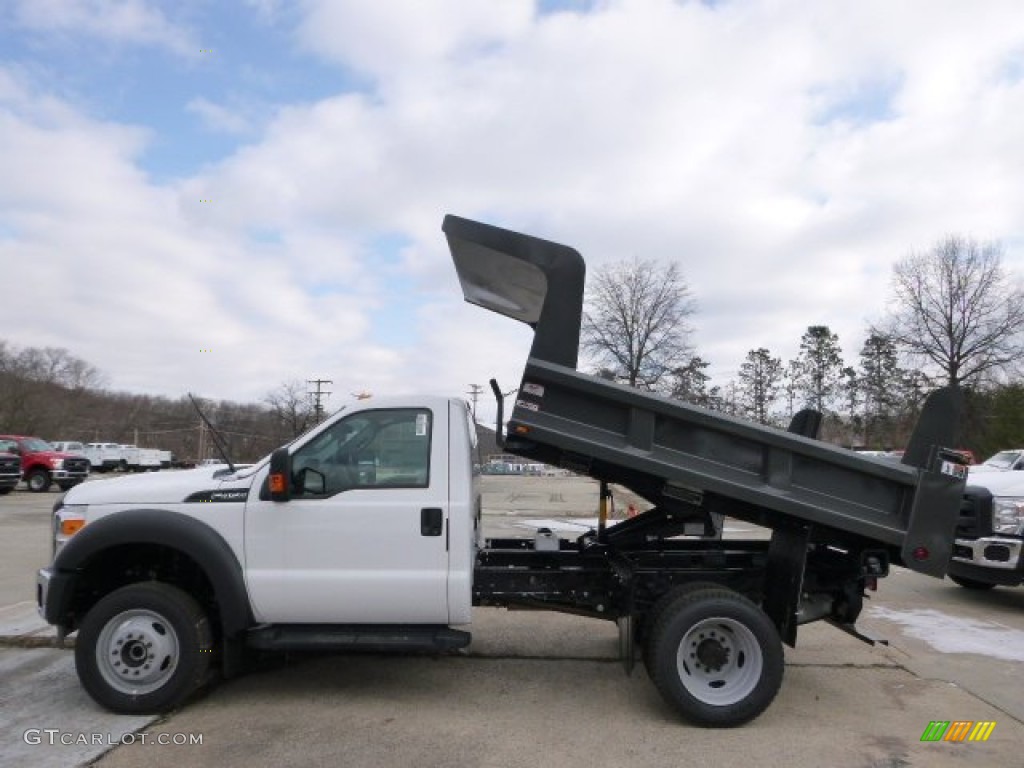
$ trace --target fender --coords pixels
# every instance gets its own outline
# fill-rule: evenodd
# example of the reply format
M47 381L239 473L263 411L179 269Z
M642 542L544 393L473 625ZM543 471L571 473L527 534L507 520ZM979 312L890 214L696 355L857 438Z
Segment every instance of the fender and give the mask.
M240 563L229 545L213 528L190 516L158 509L138 509L111 514L88 524L67 542L55 559L51 570L53 575L46 605L46 620L54 624L63 624L70 607L82 569L92 560L111 547L126 544L156 544L176 549L189 556L202 568L212 585L218 604L224 636L230 636L250 626L254 623Z

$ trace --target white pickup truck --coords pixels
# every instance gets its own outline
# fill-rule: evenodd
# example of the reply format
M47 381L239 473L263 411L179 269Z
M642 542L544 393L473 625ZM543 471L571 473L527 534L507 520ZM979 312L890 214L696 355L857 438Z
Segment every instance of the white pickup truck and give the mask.
M949 574L952 581L968 589L985 590L998 586L1016 586L1024 583L1024 449L1012 449L999 452L980 464L970 468Z
M755 718L772 702L783 680L783 643L795 645L798 625L820 619L865 640L854 626L865 596L895 563L941 578L947 569L966 473L949 445L958 401L954 391L939 390L930 396L901 463L867 458L815 440L821 414L800 412L786 432L619 385L576 370L584 284L583 259L572 248L456 217L446 217L444 228L466 300L533 326L534 340L506 431L497 382L498 436L505 450L533 462L589 475L600 483L598 524L576 540L560 540L541 530L534 539L483 540L472 423L464 400L422 396L359 401L249 468L224 466L90 482L72 489L54 509L54 561L36 577L40 613L63 636L78 631L74 657L80 681L94 700L119 713L161 712L178 705L196 690L214 662L227 678L240 671L246 650L445 651L467 646L474 605L561 611L618 623L623 663L630 669L638 655L665 701L688 720L706 726L734 726ZM644 513L608 526L609 483L625 485L651 505ZM716 524L724 514L772 528L771 540L721 540Z

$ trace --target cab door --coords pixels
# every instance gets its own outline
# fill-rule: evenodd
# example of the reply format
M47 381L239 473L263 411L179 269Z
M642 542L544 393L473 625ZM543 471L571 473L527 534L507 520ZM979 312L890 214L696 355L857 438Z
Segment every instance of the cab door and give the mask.
M295 449L292 455L292 498L285 502L271 502L265 493L253 493L247 507L245 532L246 570L250 596L259 621L275 623L447 623L449 484L447 468L448 423L447 410L440 413L425 407L367 409L342 418ZM265 468L255 487L262 490L268 472Z

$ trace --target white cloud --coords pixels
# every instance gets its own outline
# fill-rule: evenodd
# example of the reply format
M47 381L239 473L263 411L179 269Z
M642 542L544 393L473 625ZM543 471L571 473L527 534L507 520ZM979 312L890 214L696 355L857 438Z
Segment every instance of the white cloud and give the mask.
M34 325L18 343L60 343L109 372L118 386L179 393L187 384L219 397L252 397L291 377L334 377L337 391L400 391L420 387L459 392L494 375L511 389L529 346L529 330L461 303L439 224L446 211L572 244L594 265L635 255L679 260L699 302L697 348L720 376L734 376L747 351L762 346L785 358L793 355L808 324L827 324L838 332L852 363L866 322L883 309L892 261L953 231L1007 241L1007 267L1024 272L1020 211L1024 203L1024 83L1020 77L1024 27L1015 23L1017 3L898 3L730 2L717 7L660 0L608 2L583 13L539 14L531 2L332 3L308 1L297 44L366 78L366 87L307 103L279 104L265 125L198 95L188 107L210 125L249 142L194 177L168 188L146 181L137 161L155 131L92 120L0 73L0 173L25 182L0 191L0 224L18 235L0 242L0 259L27 253L46 268L30 278L23 307L74 307L99 327L133 319L110 336L51 322ZM191 353L208 343L216 352L200 359ZM885 109L856 110L877 96ZM281 9L268 2L264 17L274 19Z
M214 132L235 135L244 135L252 131L253 125L251 121L238 111L210 101L202 97L196 97L187 103L186 110L197 115L205 126Z
M166 48L180 55L195 56L199 48L193 33L188 28L170 20L157 4L143 0L16 0L15 18L18 25L37 31L87 36L117 42Z

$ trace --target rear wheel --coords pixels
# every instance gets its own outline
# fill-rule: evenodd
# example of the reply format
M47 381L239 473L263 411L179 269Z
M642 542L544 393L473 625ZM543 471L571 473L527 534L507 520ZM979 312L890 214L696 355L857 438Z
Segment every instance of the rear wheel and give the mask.
M764 613L748 599L728 588L691 590L679 596L660 612L652 632L648 667L656 686L666 701L688 720L703 726L730 727L745 723L761 714L772 702L781 684L784 668L782 646L775 627Z
M75 648L76 667L83 687L98 704L114 712L124 714L156 714L172 709L187 699L205 679L212 654L213 642L209 623L202 609L191 596L176 587L158 582L142 582L123 587L104 597L88 612L80 628Z
M52 483L52 479L50 473L43 469L34 469L29 472L25 479L26 485L31 492L39 493L48 491Z
M966 589L982 591L994 588L997 584L957 576L949 575L949 578L956 584Z

